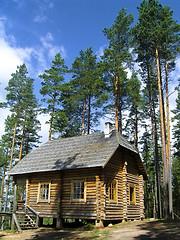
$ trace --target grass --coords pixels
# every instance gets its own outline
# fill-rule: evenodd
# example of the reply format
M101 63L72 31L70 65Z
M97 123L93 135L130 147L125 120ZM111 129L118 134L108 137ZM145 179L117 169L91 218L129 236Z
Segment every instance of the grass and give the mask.
M97 239L99 237L100 231L96 229L92 231L91 235L91 239Z
M53 218L43 218L43 225L52 225L53 223Z
M105 230L103 232L102 230L102 234L105 236L108 236L110 232L110 230Z
M102 231L97 229L93 229L95 230L92 230L91 235L89 239L102 239L102 240L106 238L108 235L109 237L110 231L111 230L106 230Z

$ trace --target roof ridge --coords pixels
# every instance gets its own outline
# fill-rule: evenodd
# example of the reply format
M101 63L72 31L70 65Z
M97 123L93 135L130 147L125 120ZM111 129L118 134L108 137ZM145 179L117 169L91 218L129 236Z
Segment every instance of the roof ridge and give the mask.
M60 138L48 140L46 143L49 142L56 141L60 141L61 140L75 138L82 137L86 137L94 135L98 135L99 133L99 135L105 132L96 132L94 133L82 135L71 136L71 137Z

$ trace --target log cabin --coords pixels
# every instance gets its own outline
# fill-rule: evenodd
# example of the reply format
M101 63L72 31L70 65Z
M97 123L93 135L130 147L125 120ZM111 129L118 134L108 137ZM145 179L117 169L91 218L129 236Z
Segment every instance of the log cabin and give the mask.
M121 134L113 129L111 123L106 123L104 132L87 135L65 138L58 140L50 140L24 157L9 173L13 178L15 188L14 203L17 206L17 186L25 186L25 206L37 213L40 220L44 218L53 218L56 223L56 227L60 228L64 219L79 219L94 220L97 226L102 226L105 221L136 219L144 219L144 203L143 180L147 180L147 175L138 152ZM14 212L18 209L16 206Z

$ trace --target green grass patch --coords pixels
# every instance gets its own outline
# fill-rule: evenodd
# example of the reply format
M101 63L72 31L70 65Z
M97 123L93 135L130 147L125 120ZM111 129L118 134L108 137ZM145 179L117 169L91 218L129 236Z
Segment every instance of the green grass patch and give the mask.
M52 225L53 223L53 218L43 218L43 225L47 226L48 225Z
M99 237L100 233L100 231L96 229L92 231L91 235L91 239L97 239Z

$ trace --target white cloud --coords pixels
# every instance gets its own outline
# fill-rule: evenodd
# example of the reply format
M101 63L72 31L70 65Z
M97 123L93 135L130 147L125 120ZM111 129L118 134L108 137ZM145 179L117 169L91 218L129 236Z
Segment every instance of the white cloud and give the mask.
M54 40L53 36L49 31L46 35L46 36L40 38L40 40L45 48L50 48L52 45L52 41Z
M33 21L37 23L41 23L46 21L48 19L46 15L46 11L49 9L51 9L55 6L54 5L51 1L47 0L43 1L41 0L38 4L38 0L37 2L37 6L39 6L38 10L37 11L37 15L35 16Z
M46 69L48 69L50 64L56 53L61 52L62 57L66 57L66 52L64 46L60 46L54 45L54 38L52 34L48 33L43 37L40 38L41 45L37 47L24 47L24 48L16 46L16 38L12 35L7 35L5 29L6 21L7 21L6 17L1 17L0 20L0 69L1 67L0 74L0 102L4 102L6 97L7 92L5 90L12 73L16 71L17 67L23 63L25 63L27 67L29 73L31 77L35 78ZM42 142L47 141L48 139L48 125L44 123L48 120L48 116L42 115L38 117L42 125L42 129L41 130L40 135L42 135ZM0 109L0 137L4 132L4 122L6 118L10 111L6 109Z
M7 84L8 81L11 75L11 73L15 71L17 67L17 65L21 64L22 62L21 58L19 57L14 49L9 46L7 42L5 42L5 40L1 38L0 41L0 64L1 68L0 77L0 82L3 84Z
M180 77L180 57L178 57L175 62L176 63L176 67L174 71L172 72L170 76L173 81L173 82L177 82Z
M47 18L47 17L41 14L36 16L35 17L33 21L37 23L44 22Z
M53 40L54 42L54 38L53 36L49 31L45 36L41 37L40 40L42 43L43 47L47 50L48 54L48 56L50 59L54 58L54 57L59 51L61 54L62 58L67 58L67 55L65 49L63 45L59 46L54 45Z
M0 107L0 117L1 115L0 122L0 135L1 137L4 133L4 129L5 125L4 126L5 120L9 114L10 114L9 109L1 109Z
M97 53L95 53L97 57L97 59L101 59L101 56L103 56L105 48L108 46L106 45L104 45L100 47L98 51L95 52Z

